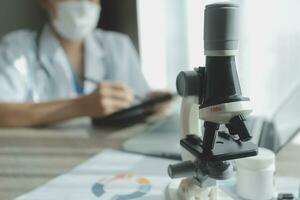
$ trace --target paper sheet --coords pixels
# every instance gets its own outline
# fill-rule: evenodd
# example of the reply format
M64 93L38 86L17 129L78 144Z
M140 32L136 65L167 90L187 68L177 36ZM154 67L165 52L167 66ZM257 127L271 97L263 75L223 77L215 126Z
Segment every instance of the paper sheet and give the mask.
M52 180L39 188L20 197L16 200L64 200L68 199L77 200L127 200L131 199L152 200L164 200L164 190L170 181L170 179L167 174L167 166L175 162L171 160L147 157L139 155L131 154L111 150L107 150L80 165L69 172Z

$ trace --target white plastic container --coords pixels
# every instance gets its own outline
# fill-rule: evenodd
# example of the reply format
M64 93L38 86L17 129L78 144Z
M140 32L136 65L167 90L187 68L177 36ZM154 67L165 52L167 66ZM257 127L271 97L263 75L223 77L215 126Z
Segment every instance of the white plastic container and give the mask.
M245 199L250 200L269 200L273 198L275 193L274 172L275 174L275 154L271 151L263 148L259 148L259 152L257 156L253 157L245 158L237 160L237 166L238 170L237 175L237 191L238 195Z

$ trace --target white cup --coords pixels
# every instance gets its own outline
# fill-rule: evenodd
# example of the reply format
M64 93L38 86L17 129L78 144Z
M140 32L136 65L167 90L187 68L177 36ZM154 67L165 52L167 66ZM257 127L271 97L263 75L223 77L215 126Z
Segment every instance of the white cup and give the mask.
M275 154L271 151L263 148L259 148L259 152L257 156L253 157L245 158L237 160L237 191L238 195L245 199L250 200L269 200L274 197L275 189L274 179L275 167Z

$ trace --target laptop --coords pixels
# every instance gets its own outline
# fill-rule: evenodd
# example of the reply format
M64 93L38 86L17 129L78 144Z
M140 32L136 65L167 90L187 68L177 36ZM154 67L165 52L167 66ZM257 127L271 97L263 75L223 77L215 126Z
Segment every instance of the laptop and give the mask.
M262 117L252 117L248 118L246 124L253 137L251 141L261 147L267 148L277 153L295 137L300 130L300 119L299 115L300 111L300 84L278 107L270 120ZM163 157L176 159L180 159L180 147L179 143L180 139L180 118L178 113L152 124L142 133L128 140L123 143L123 150L130 152L143 154L153 156Z
M180 139L180 122L179 115L175 114L174 115L168 116L162 120L160 120L149 126L146 129L143 133L139 134L123 143L123 150L133 153L138 153L146 155L175 159L180 159L180 147L179 143Z

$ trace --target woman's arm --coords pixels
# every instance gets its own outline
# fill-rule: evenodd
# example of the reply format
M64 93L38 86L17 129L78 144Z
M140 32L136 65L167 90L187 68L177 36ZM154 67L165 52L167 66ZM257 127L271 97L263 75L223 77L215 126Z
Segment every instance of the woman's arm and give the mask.
M119 110L126 108L130 105L133 99L133 94L130 89L122 84L114 82L107 82L102 83L95 92L89 95L73 99L52 101L43 103L0 103L0 127L30 127L50 124L74 118L85 116L95 117L108 115Z
M42 103L24 103L20 104L8 103L0 103L0 127L29 127L41 125L50 124L61 121L77 117L88 115L88 111L85 106L85 98L79 98L75 99L54 101Z

